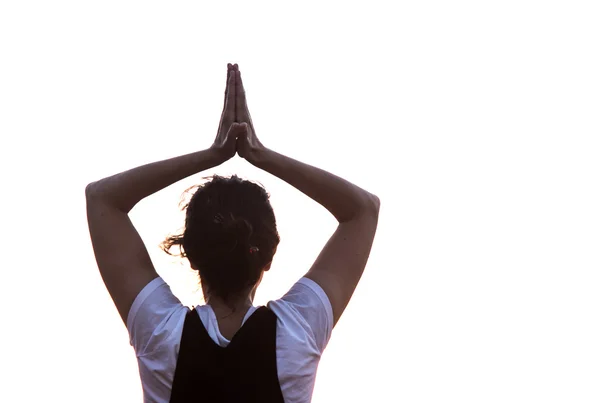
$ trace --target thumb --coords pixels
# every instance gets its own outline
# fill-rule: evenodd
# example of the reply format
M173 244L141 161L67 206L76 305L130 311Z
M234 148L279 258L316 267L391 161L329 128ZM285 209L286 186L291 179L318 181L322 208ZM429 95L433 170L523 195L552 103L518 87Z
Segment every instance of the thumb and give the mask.
M236 137L243 137L247 135L248 130L248 126L246 122L241 122L243 123L234 123L231 128L235 131Z
M230 125L230 126L227 133L227 137L237 137L242 130L242 124L240 123L235 122Z

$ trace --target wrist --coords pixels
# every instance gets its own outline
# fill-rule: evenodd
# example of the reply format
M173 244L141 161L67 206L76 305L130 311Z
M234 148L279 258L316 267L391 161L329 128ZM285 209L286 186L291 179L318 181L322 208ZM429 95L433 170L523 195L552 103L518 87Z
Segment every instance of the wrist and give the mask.
M246 158L248 162L249 162L257 167L263 163L269 158L269 154L273 152L262 145L260 148L256 148L251 150L247 158Z
M229 159L221 149L210 147L202 152L203 156L200 159L203 164L207 163L212 166L216 166L220 165L225 162Z

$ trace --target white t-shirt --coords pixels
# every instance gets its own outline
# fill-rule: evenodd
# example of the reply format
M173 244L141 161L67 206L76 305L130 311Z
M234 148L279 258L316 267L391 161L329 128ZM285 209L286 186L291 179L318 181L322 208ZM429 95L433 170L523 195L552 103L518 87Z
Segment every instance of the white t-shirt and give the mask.
M286 403L307 403L311 401L318 363L331 335L333 324L333 314L331 305L323 289L315 282L303 276L281 299L271 301L266 305L277 315L276 342L277 370L280 386ZM137 357L145 402L165 403L169 401L185 318L188 308L182 304L162 278L158 277L145 286L134 301L128 315L127 324L131 342ZM211 338L220 346L227 346L230 341L221 335L215 314L209 304L196 307L202 322ZM257 308L252 306L244 317L243 324Z

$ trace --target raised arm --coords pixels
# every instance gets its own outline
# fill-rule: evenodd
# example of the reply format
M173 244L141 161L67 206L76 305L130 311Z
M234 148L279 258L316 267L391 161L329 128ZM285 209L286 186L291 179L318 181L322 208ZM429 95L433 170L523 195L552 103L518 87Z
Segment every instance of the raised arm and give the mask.
M377 227L380 201L378 197L343 179L324 170L303 163L278 153L265 147L258 141L248 111L240 74L236 68L238 121L247 122L237 140L238 153L252 164L280 178L296 188L320 204L333 214L340 224L306 275L321 286L327 295L332 305L334 317L334 324L338 321L349 301L361 277L368 259Z
M101 275L122 319L126 323L130 308L136 296L149 282L158 276L151 261L147 250L128 216L129 211L142 199L188 176L219 165L235 155L236 138L241 126L235 123L235 74L231 74L234 67L229 64L225 106L216 138L212 146L205 150L162 161L147 164L89 184L86 188L87 212L89 230L96 259Z

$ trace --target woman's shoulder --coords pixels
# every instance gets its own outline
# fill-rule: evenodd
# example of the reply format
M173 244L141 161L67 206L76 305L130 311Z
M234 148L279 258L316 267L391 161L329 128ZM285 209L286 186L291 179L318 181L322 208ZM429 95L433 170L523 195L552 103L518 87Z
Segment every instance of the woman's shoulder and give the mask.
M172 292L169 286L162 278L158 277L150 282L138 295L134 301L128 315L127 327L130 337L130 342L138 356L150 354L158 345L172 338L177 339L177 335L182 331L186 313L189 312L189 308L183 305L180 301Z
M323 289L316 282L304 277L295 283L285 295L279 299L267 302L267 307L274 312L278 319L278 334L287 336L296 341L304 339L313 343L315 348L320 352L324 350L333 330L333 313L331 305Z

